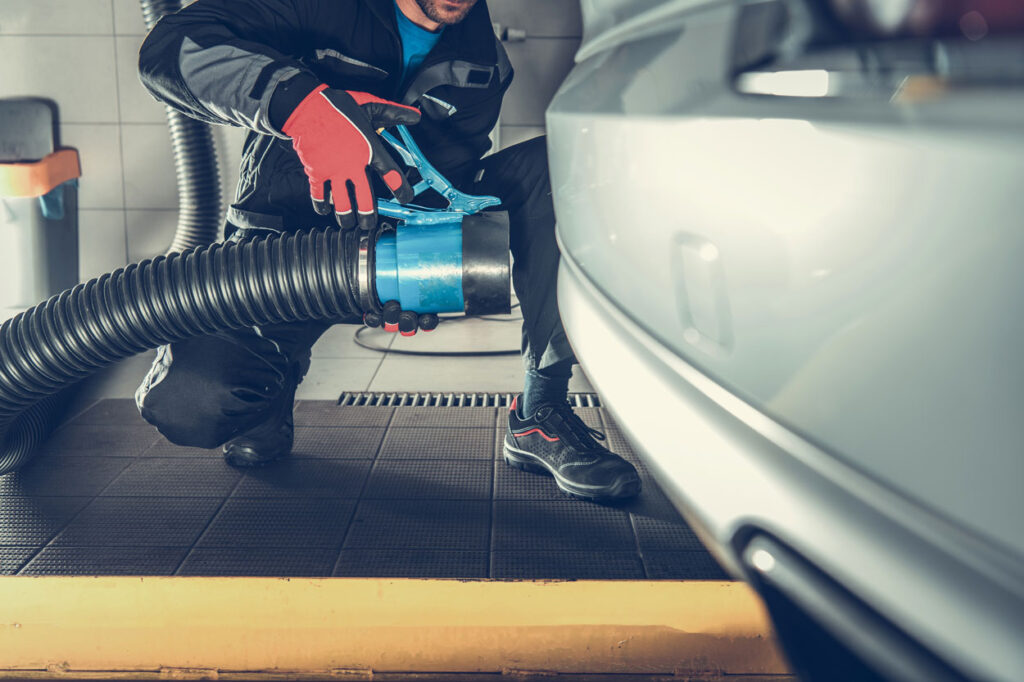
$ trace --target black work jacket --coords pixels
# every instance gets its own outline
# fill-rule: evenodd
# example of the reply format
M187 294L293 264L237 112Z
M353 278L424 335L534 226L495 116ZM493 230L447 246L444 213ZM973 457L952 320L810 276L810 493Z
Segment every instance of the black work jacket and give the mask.
M290 230L328 224L332 218L319 216L311 208L308 182L289 140L280 130L293 108L321 82L338 89L362 91L420 108L424 115L412 134L429 160L442 172L453 177L490 148L489 133L498 119L502 98L514 75L503 46L495 37L485 0L480 0L461 23L449 26L417 71L402 83L402 47L396 20L394 0L199 0L164 18L151 30L140 51L139 69L142 82L156 98L199 120L248 127L235 201L228 213L228 222L238 226Z

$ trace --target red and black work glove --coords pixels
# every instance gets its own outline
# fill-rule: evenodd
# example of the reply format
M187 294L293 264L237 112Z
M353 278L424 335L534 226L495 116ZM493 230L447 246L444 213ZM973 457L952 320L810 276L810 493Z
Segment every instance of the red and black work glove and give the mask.
M321 85L302 100L283 125L282 132L289 136L309 179L313 207L320 215L329 215L332 202L336 220L343 229L357 225L364 230L373 229L377 220L376 203L369 174L370 167L378 173L400 203L407 203L413 199L413 190L375 132L379 128L402 124L413 125L420 120L420 110L376 97L367 93L337 90Z
M394 299L384 304L382 314L371 312L365 313L363 317L364 324L369 327L383 327L386 332L398 332L405 336L411 336L416 334L418 330L431 331L436 328L439 322L438 316L432 313L420 315L412 311L403 310L399 302Z

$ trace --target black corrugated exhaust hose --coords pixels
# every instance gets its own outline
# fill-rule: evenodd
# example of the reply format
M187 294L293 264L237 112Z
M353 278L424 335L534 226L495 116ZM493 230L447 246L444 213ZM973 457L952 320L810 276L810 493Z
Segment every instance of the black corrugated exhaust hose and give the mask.
M167 106L167 119L171 137L179 199L179 212L177 228L168 252L178 252L215 242L220 238L222 221L220 173L212 132L207 124L190 118Z
M174 13L178 11L182 8L182 4L181 0L140 0L141 9L147 30L151 30L160 18L168 14Z
M358 281L359 232L330 228L273 236L240 243L220 243L133 264L76 286L14 317L0 326L0 476L24 466L54 426L51 405L62 388L108 365L148 349L196 336L249 326L319 319L339 319L361 314Z
M221 215L221 193L219 165L211 131L207 125L166 107L179 195L179 223L168 251L179 252L218 241L220 235ZM20 381L22 375L15 365L10 367L11 374L5 371L10 349L25 348L32 354L32 338L39 331L29 331L19 326L11 327L11 332L19 336L17 340L4 338L1 360L5 366L0 395L0 475L18 468L29 459L39 443L46 439L63 417L66 403L71 397L73 379L64 379L54 391L48 388L55 378L42 374L35 377L35 383L8 385L8 380ZM139 0L147 29L152 28L161 17L181 9L181 0ZM44 312L38 312L32 320L25 319L24 324L39 324ZM24 410L13 406L18 404L32 405ZM74 376L81 378L89 374L91 370Z
M168 252L179 252L219 240L222 219L220 174L216 150L209 125L191 118L170 107L165 108L171 140L179 197L179 217L175 235ZM181 0L139 0L147 30L151 29L162 16L179 11L182 6Z
M56 297L5 323L0 332L2 347L0 351L0 475L17 469L29 459L38 445L47 438L62 417L72 384L113 360L91 365L91 369L83 370L84 362L96 363L95 354L83 352L79 345L84 338L91 338L92 332L48 325L61 324L54 315L61 316L65 321L76 318L65 310L66 306L81 307L84 287L91 287L93 294L100 278ZM220 238L221 212L221 191L219 165L211 131L208 125L190 118L170 107L166 108L179 194L179 220L169 253L180 252L215 242ZM181 0L139 0L148 31L162 17L182 9ZM55 346L37 345L41 330L61 329L66 338L54 340ZM59 353L53 357L39 356L42 363L35 372L25 373L25 362L37 363L36 352ZM56 376L49 373L55 366L62 370ZM20 351L27 354L19 360L16 354ZM111 282L118 273L113 273L107 281Z

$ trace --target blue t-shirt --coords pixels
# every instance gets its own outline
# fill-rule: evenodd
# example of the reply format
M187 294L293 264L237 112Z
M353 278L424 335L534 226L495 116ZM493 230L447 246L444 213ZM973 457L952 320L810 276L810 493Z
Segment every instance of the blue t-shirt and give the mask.
M443 27L436 32L429 31L417 25L407 18L398 6L396 1L395 8L399 32L402 43L404 60L402 79L403 84L409 76L416 71L439 40L443 31Z

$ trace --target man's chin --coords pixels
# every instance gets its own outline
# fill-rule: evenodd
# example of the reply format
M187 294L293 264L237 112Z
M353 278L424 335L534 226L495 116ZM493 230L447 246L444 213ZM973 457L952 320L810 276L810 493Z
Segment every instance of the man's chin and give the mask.
M475 0L433 0L429 3L429 11L425 11L431 20L444 24L449 25L458 23L463 20L475 4ZM420 3L421 7L425 3Z

